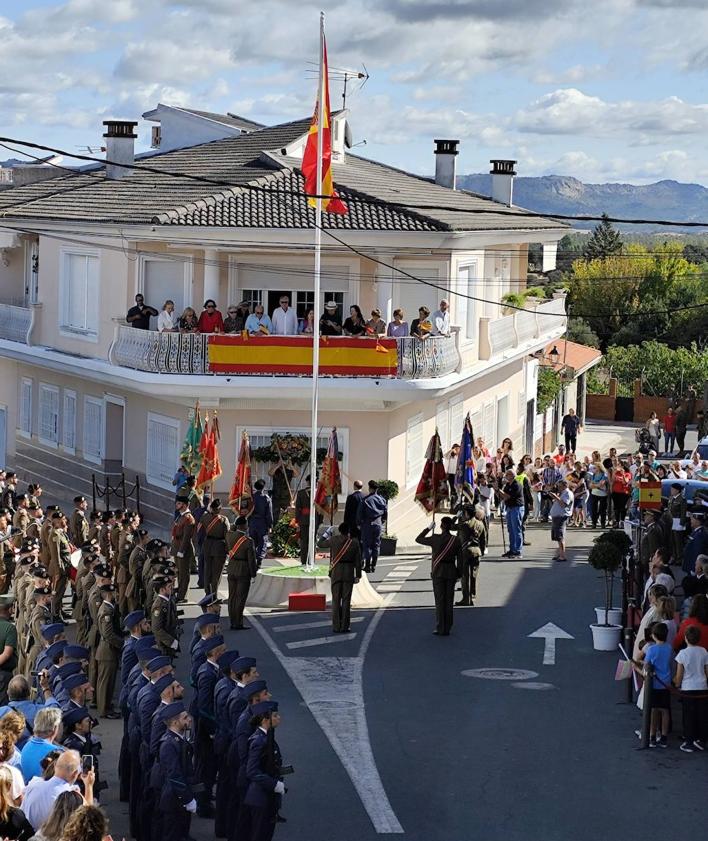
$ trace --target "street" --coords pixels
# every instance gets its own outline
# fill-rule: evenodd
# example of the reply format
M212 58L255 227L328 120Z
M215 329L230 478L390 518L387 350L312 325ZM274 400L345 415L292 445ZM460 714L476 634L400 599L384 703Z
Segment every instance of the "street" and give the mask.
M428 556L409 553L382 560L373 578L390 601L382 610L355 612L351 635L331 636L326 614L274 612L251 617L253 629L245 633L226 632L227 643L258 658L258 667L281 706L283 722L277 736L286 762L295 765L282 811L288 822L277 827L277 837L368 841L382 834L401 833L415 840L479 838L495 841L525 839L622 839L635 830L652 796L661 796L661 803L679 802L697 758L680 754L675 738L669 750L640 752L633 732L640 719L638 711L624 704L624 685L613 682L616 654L593 652L589 626L601 597L601 583L584 560L594 532L569 530L570 563L555 563L547 529L531 525L524 561L501 561L499 521L492 523L492 547L481 568L477 606L457 609L451 637L434 637ZM657 833L677 832L701 818L699 798L692 804L683 800L680 811L652 809L652 830ZM103 762L111 786L106 802L115 839L125 831L126 805L115 803L116 773ZM545 638L528 636L550 622L572 637L555 640L555 663L544 664ZM101 722L105 754L116 756L120 724ZM191 829L195 839L213 838L213 822L196 818ZM469 675L472 670L506 670L501 674ZM186 659L178 661L178 677L185 679Z

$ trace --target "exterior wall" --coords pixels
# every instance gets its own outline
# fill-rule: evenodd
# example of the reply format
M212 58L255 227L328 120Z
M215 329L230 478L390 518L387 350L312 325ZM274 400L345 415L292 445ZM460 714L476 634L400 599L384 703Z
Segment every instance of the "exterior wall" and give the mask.
M183 112L158 108L161 131L161 139L159 150L165 152L176 149L194 146L199 144L234 136L238 136L241 132L238 128L230 126Z
M0 407L6 410L7 417L6 422L6 439L5 444L6 460L8 465L13 463L15 452L15 430L18 425L17 409L19 396L18 391L19 386L18 365L14 361L0 358ZM0 451L2 448L2 442L0 442Z
M23 306L25 302L25 288L26 240L22 238L18 247L0 249L0 301L16 306Z

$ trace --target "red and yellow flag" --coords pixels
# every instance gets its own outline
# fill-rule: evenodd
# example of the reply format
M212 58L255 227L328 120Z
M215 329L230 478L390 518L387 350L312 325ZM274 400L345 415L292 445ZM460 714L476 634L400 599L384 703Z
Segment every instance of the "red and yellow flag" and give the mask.
M251 480L250 445L248 433L243 430L241 443L233 481L229 496L229 504L238 516L250 516L253 510L253 493Z
M641 480L639 486L639 508L642 510L661 510L662 504L661 494L662 492L662 485L661 481L647 480Z
M201 456L201 465L197 478L196 487L198 491L203 492L207 486L220 476L222 472L218 450L219 430L218 423L215 416L210 428L207 417L199 448Z
M321 70L320 89L318 93L314 114L307 139L302 161L302 172L305 179L305 193L309 196L317 196L317 181L319 114L322 107L322 189L320 195L331 197L322 201L322 209L327 212L343 214L348 212L347 206L339 197L334 188L331 169L332 149L330 100L329 95L327 52L324 31L322 34L323 65ZM316 198L311 198L307 201L312 207L316 207Z

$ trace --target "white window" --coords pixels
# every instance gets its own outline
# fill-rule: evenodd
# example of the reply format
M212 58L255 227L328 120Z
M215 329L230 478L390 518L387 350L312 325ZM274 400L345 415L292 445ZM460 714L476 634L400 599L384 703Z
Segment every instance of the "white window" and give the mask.
M147 428L147 453L146 474L148 481L152 484L173 491L172 479L180 463L180 420L158 414L148 413Z
M478 336L479 330L479 320L481 309L479 299L485 298L477 277L477 262L458 268L458 276L453 282L453 288L460 293L455 299L456 316L453 321L460 326L463 339L472 340Z
M84 400L83 433L83 455L86 460L95 463L100 463L103 456L103 417L104 405L102 399L86 396Z
M74 252L64 251L62 255L62 266L60 286L60 309L59 313L60 327L63 332L96 341L98 336L99 292L99 259L97 254L89 252Z
M42 443L57 446L59 438L59 391L58 387L40 383L39 388L38 438Z
M497 399L497 404L496 408L497 416L496 428L497 432L497 444L500 446L505 437L510 437L509 397L508 394Z
M408 488L412 487L419 481L423 468L425 453L425 448L423 440L423 415L419 413L408 420L407 424L406 439L406 485Z
M33 382L31 378L22 378L20 388L19 426L19 433L24 436L30 438L32 433L32 394Z
M442 403L437 405L436 410L436 426L439 436L443 453L447 452L451 445L448 403Z
M495 413L495 401L491 401L483 406L482 436L492 456L494 456L501 442L496 440Z
M67 453L74 454L76 447L76 407L77 403L76 392L65 388L63 395L63 411L62 440L63 448Z

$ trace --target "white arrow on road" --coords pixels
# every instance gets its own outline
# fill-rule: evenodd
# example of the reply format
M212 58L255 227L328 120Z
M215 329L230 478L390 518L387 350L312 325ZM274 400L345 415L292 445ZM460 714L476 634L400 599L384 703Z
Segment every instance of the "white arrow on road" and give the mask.
M550 622L528 635L529 638L543 638L545 642L543 660L543 665L554 665L556 657L556 639L573 639L575 638L556 625Z

